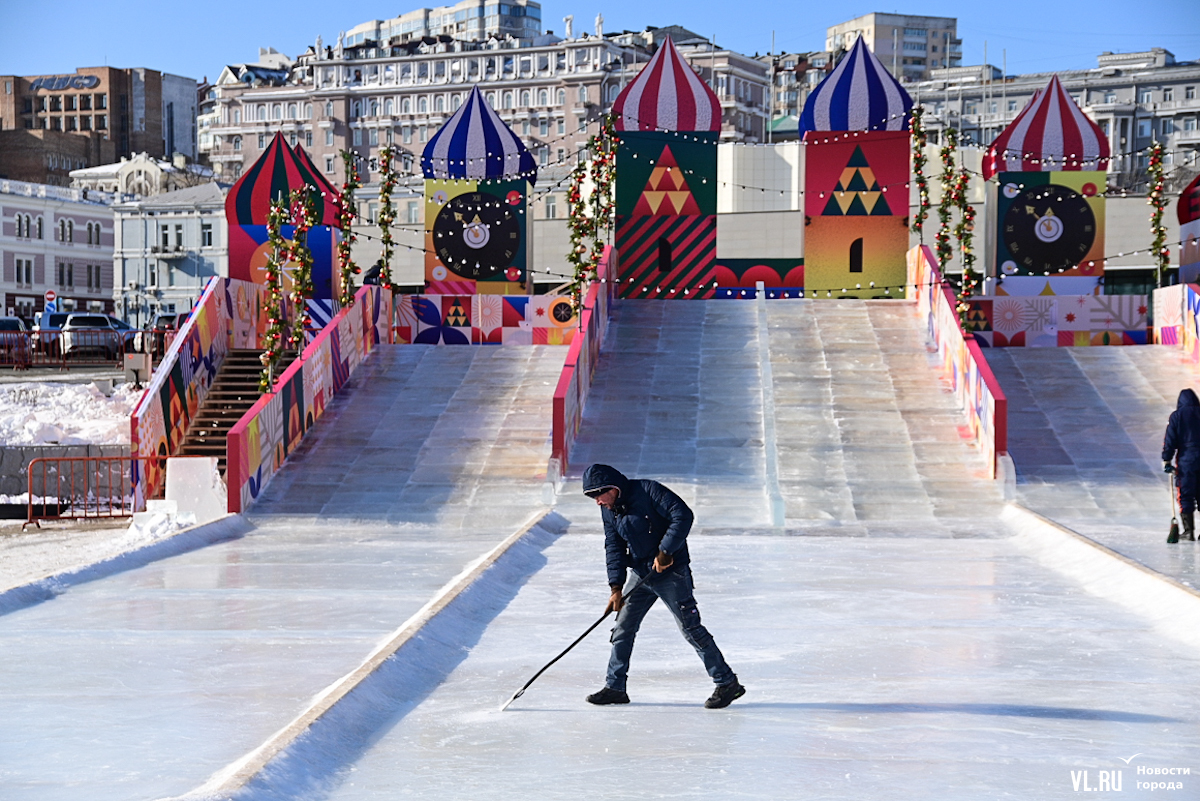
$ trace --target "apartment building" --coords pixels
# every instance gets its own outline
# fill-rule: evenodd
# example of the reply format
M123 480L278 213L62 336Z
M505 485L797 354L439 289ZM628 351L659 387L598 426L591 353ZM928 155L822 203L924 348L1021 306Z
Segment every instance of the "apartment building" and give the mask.
M208 279L215 275L228 276L228 245L224 202L226 189L212 182L153 196L117 203L112 209L115 236L111 250L113 280L109 299L118 314L136 327L152 322L155 315L186 311L194 305Z
M1099 55L1095 69L1003 76L999 70L989 65L933 71L930 79L908 88L914 99L928 110L926 121L934 135L948 124L960 129L971 143L987 146L1049 81L1056 73L1064 88L1108 136L1113 157L1109 169L1109 186L1144 192L1148 162L1147 148L1153 141L1163 142L1166 153L1164 159L1173 190L1181 190L1200 169L1200 62L1177 62L1173 54L1161 47L1147 51L1119 54L1107 52Z
M77 69L74 74L43 76L0 76L0 175L13 179L66 186L71 170L109 163L139 151L166 158L177 152L192 160L196 158L196 81L144 68L89 67Z
M0 306L6 315L16 315L28 318L43 309L46 290L55 290L59 308L70 311L112 311L113 204L119 197L104 193L0 179Z
M897 79L906 82L928 79L931 70L961 66L962 42L957 36L957 18L881 13L876 12L864 15L828 28L826 34L825 49L833 53L848 51L856 39L863 38L872 51Z
M445 37L413 44L381 47L370 42L335 50L310 47L285 70L272 70L243 64L242 77L227 68L215 85L214 121L206 128L212 144L207 156L221 181L232 182L261 155L276 130L283 130L291 145L302 144L331 181L343 181L342 149L353 151L361 158L363 182L379 181L379 150L390 143L402 152L405 164L416 164L429 137L457 110L472 86L478 84L504 121L522 137L546 175L575 162L621 87L622 62L646 61L650 56L637 48L623 47L607 39L587 35L570 41L547 36L534 43L494 39L483 42L466 42Z

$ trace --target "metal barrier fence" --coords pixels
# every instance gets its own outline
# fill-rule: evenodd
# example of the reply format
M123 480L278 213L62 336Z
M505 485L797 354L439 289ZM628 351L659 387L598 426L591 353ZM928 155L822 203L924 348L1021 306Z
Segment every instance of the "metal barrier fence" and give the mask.
M178 332L172 329L123 330L119 331L85 329L74 331L0 331L0 366L9 366L15 369L27 369L31 367L57 367L68 370L71 366L98 365L122 365L126 353L150 353L155 364L162 358Z
M126 457L45 457L32 460L28 468L28 508L26 526L43 520L120 518L129 517L141 510L135 498L131 469L135 462L156 463L143 465L141 470L154 469L165 471L166 457Z

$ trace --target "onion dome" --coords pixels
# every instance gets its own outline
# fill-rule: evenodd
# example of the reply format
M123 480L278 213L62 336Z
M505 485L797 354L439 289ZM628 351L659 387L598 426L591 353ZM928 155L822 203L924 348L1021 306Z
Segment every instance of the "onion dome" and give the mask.
M860 36L834 69L808 96L798 125L801 135L809 131L905 131L909 129L909 112L913 104L911 97L866 45Z
M983 174L986 179L999 172L1023 172L1107 170L1110 152L1108 139L1098 125L1088 118L1063 88L1057 76L1053 76L1047 86L1033 97L1029 103L987 149L983 161Z
M722 118L720 103L716 95L684 59L668 36L663 42L654 56L631 83L620 92L613 106L613 111L616 116L615 129L619 131L720 131Z
M1177 202L1177 219L1180 225L1185 225L1200 218L1200 176L1196 177L1182 192Z
M532 184L537 182L537 168L532 155L518 137L486 102L479 87L475 85L466 101L432 137L423 151L421 165L426 179L504 180L524 179Z
M267 225L271 202L276 199L289 197L291 191L307 185L326 196L319 197L316 206L316 225L337 226L337 193L329 194L330 187L309 160L287 146L281 133L276 133L265 151L232 187L226 198L226 215L229 225Z

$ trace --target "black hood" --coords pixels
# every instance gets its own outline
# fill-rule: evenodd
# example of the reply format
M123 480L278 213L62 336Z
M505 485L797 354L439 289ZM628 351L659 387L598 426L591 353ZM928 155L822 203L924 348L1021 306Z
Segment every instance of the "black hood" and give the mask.
M616 487L621 497L626 496L629 484L629 479L619 471L610 466L602 464L593 464L585 470L582 481L583 491L586 493L608 487Z
M1200 400L1192 389L1188 388L1181 391L1178 397L1177 405L1177 409L1192 408L1200 407Z

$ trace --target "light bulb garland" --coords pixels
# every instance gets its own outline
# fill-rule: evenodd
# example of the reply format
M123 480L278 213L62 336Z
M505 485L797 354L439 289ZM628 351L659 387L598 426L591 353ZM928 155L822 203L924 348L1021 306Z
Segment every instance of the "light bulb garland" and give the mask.
M920 242L924 245L924 224L929 215L930 202L928 190L928 180L924 170L928 159L925 152L928 137L922 119L924 111L922 106L914 106L912 110L911 125L913 150L912 163L912 171L918 193L918 207L913 219L911 230L919 236Z
M1148 166L1149 189L1147 202L1151 206L1150 225L1152 238L1151 251L1154 259L1156 270L1157 286L1161 288L1165 279L1165 275L1170 263L1170 250L1166 243L1166 228L1163 224L1164 211L1168 203L1165 192L1165 184L1162 143L1155 141L1150 147Z
M265 349L260 359L263 365L259 386L260 392L265 393L271 390L275 377L275 371L281 357L284 345L284 303L282 285L282 265L287 246L282 237L281 230L288 213L287 203L282 197L271 201L267 229L268 241L267 260L265 266L267 297L267 328L264 335Z
M361 185L357 164L356 154L343 150L340 155L343 161L345 177L337 206L338 214L338 226L340 234L337 249L340 278L340 302L343 307L353 306L355 295L354 278L360 271L352 258L352 247L357 238L353 230L353 223L357 216L357 209L354 198L355 192Z

